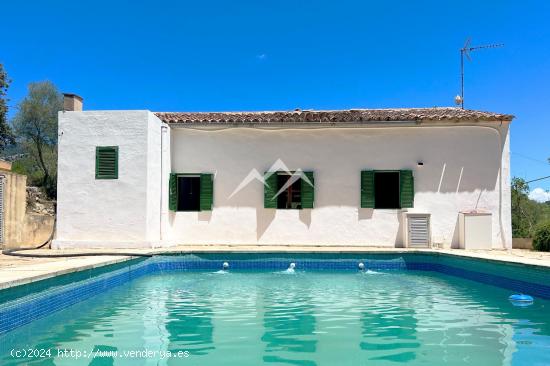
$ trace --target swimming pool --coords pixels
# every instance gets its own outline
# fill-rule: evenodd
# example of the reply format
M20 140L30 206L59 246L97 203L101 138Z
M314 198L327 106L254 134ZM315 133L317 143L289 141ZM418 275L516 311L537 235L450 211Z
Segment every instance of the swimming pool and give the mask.
M537 267L506 264L436 255L404 254L355 255L349 254L298 255L294 254L205 254L197 255L156 257L65 276L0 292L3 305L0 311L0 364L110 365L188 364L193 365L393 365L401 363L429 365L451 364L496 365L550 365L550 302L547 295L548 271ZM518 308L507 300L514 291L519 285L536 295L534 305ZM284 271L292 261L296 265L294 274ZM13 350L35 354L14 357ZM229 263L229 271L220 271L225 260ZM358 271L359 262L365 263L365 271ZM40 350L51 350L50 355L39 354ZM16 325L9 323L27 316Z

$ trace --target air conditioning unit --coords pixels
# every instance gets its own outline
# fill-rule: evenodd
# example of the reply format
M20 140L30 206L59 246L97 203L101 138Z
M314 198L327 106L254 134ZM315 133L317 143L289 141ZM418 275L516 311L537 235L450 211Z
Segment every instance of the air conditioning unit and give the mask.
M411 248L430 248L431 244L431 240L430 213L417 213L405 212L403 215L404 228L403 233L403 242L406 247Z

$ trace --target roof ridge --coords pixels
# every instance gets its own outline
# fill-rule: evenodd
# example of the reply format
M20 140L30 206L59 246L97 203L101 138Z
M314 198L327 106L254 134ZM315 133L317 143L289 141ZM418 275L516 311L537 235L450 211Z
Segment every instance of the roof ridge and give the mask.
M337 112L360 111L404 111L427 110L463 110L459 107L449 106L434 106L432 107L414 107L406 108L408 107L390 108L360 108L338 109L311 109L267 110L250 110L228 111L158 111L152 113L161 114L175 113L198 114L228 114L251 113L288 113L311 112ZM484 111L472 110L465 110L468 111L473 111L482 112Z

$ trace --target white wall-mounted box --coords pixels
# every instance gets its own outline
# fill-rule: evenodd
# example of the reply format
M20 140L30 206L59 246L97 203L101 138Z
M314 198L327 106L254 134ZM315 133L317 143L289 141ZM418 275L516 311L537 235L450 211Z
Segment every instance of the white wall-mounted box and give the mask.
M492 249L492 214L488 212L471 211L473 212L459 212L459 248L464 249Z

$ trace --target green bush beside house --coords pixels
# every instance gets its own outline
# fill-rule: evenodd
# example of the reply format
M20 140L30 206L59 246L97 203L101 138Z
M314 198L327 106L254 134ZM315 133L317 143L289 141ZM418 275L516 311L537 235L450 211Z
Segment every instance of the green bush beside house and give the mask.
M533 249L540 251L550 251L550 220L538 225L535 231L533 239Z

